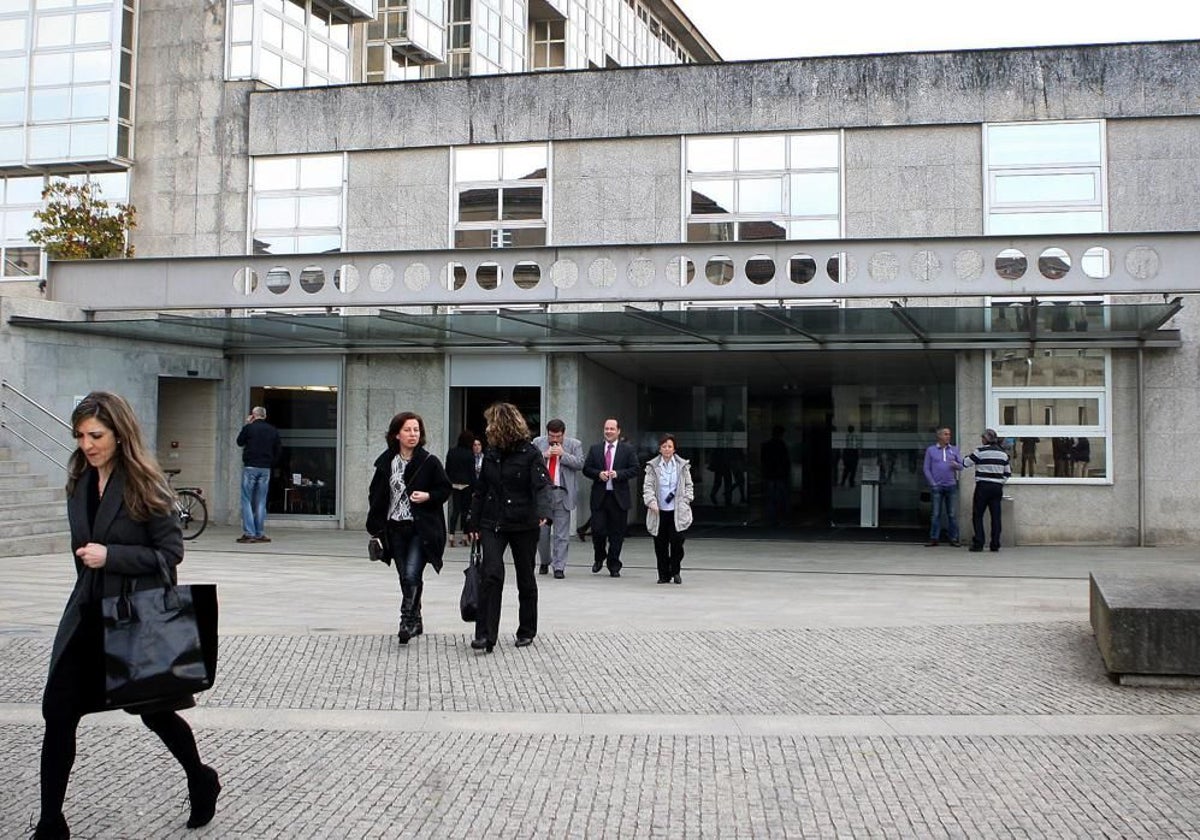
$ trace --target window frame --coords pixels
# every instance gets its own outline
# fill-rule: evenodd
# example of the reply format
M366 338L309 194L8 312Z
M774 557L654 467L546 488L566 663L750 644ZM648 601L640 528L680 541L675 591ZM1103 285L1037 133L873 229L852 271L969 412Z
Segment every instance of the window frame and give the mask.
M251 157L249 192L246 254L256 255L255 241L264 237L280 238L291 237L296 245L299 237L332 236L335 232L339 238L338 253L346 250L348 232L347 228L348 156L345 152L311 155L268 155ZM300 169L303 159L340 158L340 178L337 186L300 187ZM266 199L290 199L296 202L296 224L291 227L258 228L259 198ZM332 225L300 225L300 203L306 198L323 198L337 197L339 218L336 228ZM296 186L282 189L262 189L256 183L259 163L265 162L292 161L296 169ZM296 250L283 251L263 251L262 256L280 256L293 254L326 253L330 251L315 252Z
M449 176L449 248L455 251L458 232L490 231L491 248L504 248L504 244L494 245L503 230L540 230L544 232L543 245L529 247L545 247L551 245L551 194L553 150L552 143L548 141L541 143L500 144L485 146L472 145L451 147L451 162ZM503 178L503 155L506 150L543 148L545 153L545 176L541 178ZM503 197L505 189L516 189L540 186L542 193L542 211L539 219L503 219ZM459 152L476 150L481 148L496 150L498 157L498 179L472 180L458 181ZM460 195L468 190L497 189L497 220L460 221Z

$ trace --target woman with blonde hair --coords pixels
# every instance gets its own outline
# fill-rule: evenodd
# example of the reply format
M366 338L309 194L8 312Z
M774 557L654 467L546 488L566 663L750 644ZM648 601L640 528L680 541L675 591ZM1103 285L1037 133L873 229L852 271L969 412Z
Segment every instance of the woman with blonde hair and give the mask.
M510 403L498 402L484 411L487 443L479 479L474 488L468 526L468 540L482 540L482 571L475 636L471 643L473 649L491 653L498 639L502 593L505 578L504 553L506 547L511 549L517 580L519 603L519 621L515 641L517 648L531 645L537 632L537 610L538 592L534 568L540 529L550 518L550 482L542 455L532 443L528 424L518 409Z
M70 421L77 447L68 464L67 507L77 579L57 629L42 706L46 726L41 757L41 814L33 836L39 840L71 836L62 808L76 752L76 730L83 715L106 710L103 634L99 608L104 597L163 585L161 568L164 563L172 580L184 554L180 527L172 509L173 494L154 457L147 451L135 413L123 397L107 392L91 392L76 406ZM192 729L176 711L196 705L191 694L129 706L124 711L141 716L142 722L161 739L186 772L191 808L187 826L193 829L210 823L221 788L216 771L201 761ZM156 777L146 784L162 785Z

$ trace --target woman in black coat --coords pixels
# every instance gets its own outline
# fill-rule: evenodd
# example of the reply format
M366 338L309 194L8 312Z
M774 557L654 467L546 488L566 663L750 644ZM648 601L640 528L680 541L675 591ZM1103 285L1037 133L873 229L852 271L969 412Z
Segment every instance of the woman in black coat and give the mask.
M537 631L537 608L538 594L534 566L540 528L550 517L550 482L542 455L532 444L528 425L518 409L510 403L496 403L485 410L486 435L489 446L484 455L480 476L473 493L468 536L471 541L482 540L482 571L475 636L471 643L473 649L491 652L498 638L502 594L505 576L503 557L506 546L511 548L517 580L520 613L515 645L522 648L532 643Z
M476 448L480 444L470 429L464 429L458 437L457 444L447 452L445 469L452 486L448 527L449 547L455 547L455 535L460 525L464 536L462 542L466 544L467 520L475 477L474 460Z
M394 559L400 582L402 598L397 636L402 645L424 632L421 605L424 566L429 564L440 574L447 535L443 506L451 492L451 486L440 461L425 449L426 436L423 418L412 412L401 412L393 417L386 435L387 449L376 459L368 493L369 505L366 527L371 536L382 543L381 559L389 563Z
M92 392L81 401L72 414L71 425L78 447L68 462L67 507L77 579L56 633L42 709L46 725L41 758L41 815L33 836L40 840L71 836L62 809L76 750L76 730L83 714L106 710L103 634L99 608L104 596L119 595L126 586L133 590L163 587L161 567L165 565L172 580L183 557L182 531L172 509L173 495L161 470L146 449L134 411L124 399L112 393ZM144 724L158 735L186 772L191 805L188 828L204 826L212 820L221 786L216 771L201 762L191 728L176 712L195 705L191 694L126 708L127 712L140 715Z

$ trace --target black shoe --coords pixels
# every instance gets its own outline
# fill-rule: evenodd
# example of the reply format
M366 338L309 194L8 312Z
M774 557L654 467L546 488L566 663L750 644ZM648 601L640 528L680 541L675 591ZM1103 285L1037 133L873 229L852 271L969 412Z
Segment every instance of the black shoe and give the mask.
M519 648L531 645L533 642L533 637L525 637L517 636L515 640L515 647Z
M475 650L483 650L487 653L492 653L495 644L485 639L475 638L470 641L470 647Z
M407 624L401 623L398 629L397 636L400 644L407 644L413 635L410 628Z
M614 570L610 571L610 577L612 577L616 578L621 576L620 571L618 570Z
M565 579L565 574L564 570L555 569L553 575L555 579Z
M657 584L666 584L670 583L670 580L666 578L660 578L657 580Z
M673 576L672 580L674 584L681 584L682 582L680 573Z
M549 564L539 564L539 574L546 575L549 571Z
M200 777L194 784L189 781L189 796L191 803L191 813L186 824L188 828L197 828L207 825L214 817L216 804L221 788L217 772L212 767L204 766L200 772Z
M592 573L599 573L603 567L603 560L595 560L592 566Z
M992 552L998 552L1000 551L1000 547L991 547L990 550Z
M31 840L70 840L70 829L64 817L60 812L55 818L43 818L38 821Z
M410 636L414 638L423 634L423 624L421 621L417 621L416 623L410 626Z
M976 546L972 545L969 549L969 551L974 553L981 552L983 550L982 546Z

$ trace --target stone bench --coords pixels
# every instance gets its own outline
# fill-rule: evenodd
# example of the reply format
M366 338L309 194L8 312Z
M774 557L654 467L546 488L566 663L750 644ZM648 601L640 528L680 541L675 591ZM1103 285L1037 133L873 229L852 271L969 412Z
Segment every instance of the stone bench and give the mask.
M1165 677L1200 677L1200 574L1184 572L1122 573L1103 572L1090 574L1090 621L1107 670L1120 678L1122 683L1134 683L1137 675Z

